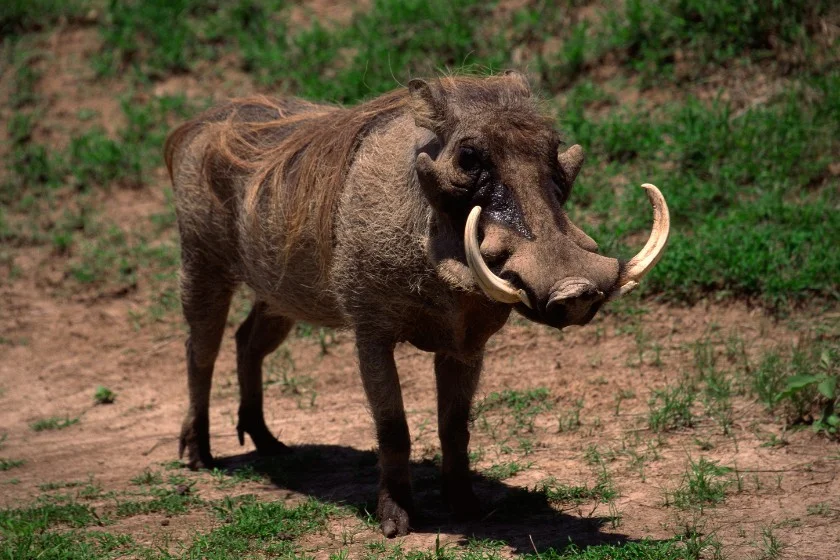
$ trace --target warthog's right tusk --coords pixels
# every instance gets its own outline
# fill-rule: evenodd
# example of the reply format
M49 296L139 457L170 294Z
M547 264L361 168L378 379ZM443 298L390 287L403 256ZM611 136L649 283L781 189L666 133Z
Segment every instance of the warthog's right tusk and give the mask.
M515 288L511 283L497 276L488 268L481 255L478 237L478 223L482 208L477 206L472 209L467 219L464 236L464 240L467 263L477 283L484 293L493 300L505 303L516 303L521 302L530 308L532 307L528 296L524 290Z
M670 218L667 204L663 196L657 187L651 184L643 184L642 186L647 192L649 200L653 208L653 224L651 234L646 244L639 253L626 263L617 283L617 288L611 295L610 299L614 299L623 295L634 289L657 263L661 257L667 244L670 230Z

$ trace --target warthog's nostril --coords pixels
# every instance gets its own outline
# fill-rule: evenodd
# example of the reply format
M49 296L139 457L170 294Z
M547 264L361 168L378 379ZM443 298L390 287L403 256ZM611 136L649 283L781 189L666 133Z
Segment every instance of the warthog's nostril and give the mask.
M587 322L591 318L593 306L604 300L604 293L588 280L581 278L570 278L557 284L549 297L546 308L546 313L550 320L557 323L580 324Z

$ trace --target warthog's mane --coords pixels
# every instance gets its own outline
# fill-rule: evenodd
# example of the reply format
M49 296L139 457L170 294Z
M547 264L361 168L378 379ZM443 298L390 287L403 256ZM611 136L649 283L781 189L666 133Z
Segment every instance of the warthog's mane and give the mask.
M200 131L207 131L201 164L202 180L223 201L233 199L241 200L245 226L266 230L274 219L282 220L282 253L288 256L307 243L307 250L317 250L322 270L328 269L334 242L333 229L337 206L347 174L361 141L376 128L409 111L416 115L424 111L411 97L407 88L400 88L368 101L351 107L317 104L293 98L274 99L262 96L235 99L208 111L175 129L167 139L164 152L170 176L178 148ZM454 102L469 105L477 103L524 108L531 116L539 113L532 99L526 101L515 84L502 77L445 76L435 80L433 85ZM447 124L443 120L432 123L438 131ZM531 131L523 129L519 134L528 135Z

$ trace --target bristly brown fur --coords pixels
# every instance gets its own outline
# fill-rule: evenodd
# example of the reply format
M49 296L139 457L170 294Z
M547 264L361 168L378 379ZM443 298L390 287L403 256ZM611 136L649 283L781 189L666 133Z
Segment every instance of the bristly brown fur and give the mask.
M203 156L202 169L204 181L223 199L231 195L219 182L236 177L245 178L242 202L247 227L259 228L258 205L264 204L283 215L285 227L283 254L289 255L304 235L313 241L322 263L329 262L332 245L333 218L343 182L359 142L374 125L396 114L405 104L408 96L402 91L397 91L351 108L312 104L298 100L285 100L256 97L236 99L226 105L210 111L183 125L171 133L165 145L165 159L171 176L176 151L181 143L205 126L214 127Z
M244 192L240 193L247 228L261 228L258 206L263 205L284 218L284 242L280 252L288 256L303 239L312 242L322 264L329 264L333 247L333 219L343 184L359 143L374 127L407 110L418 111L404 87L351 108L309 103L295 99L273 99L262 96L236 99L209 111L182 125L171 133L165 144L165 159L171 177L176 152L183 143L205 127L213 127L202 160L203 180L223 202L235 195L228 188L234 178L244 178ZM525 101L516 84L504 77L484 78L465 76L444 76L433 83L443 95L453 97L458 105L487 104L507 106L514 112L524 104L532 108L533 99ZM531 133L533 112L527 110L520 135L526 136ZM447 127L445 122L429 122L434 129ZM444 120L450 120L454 115L437 115Z

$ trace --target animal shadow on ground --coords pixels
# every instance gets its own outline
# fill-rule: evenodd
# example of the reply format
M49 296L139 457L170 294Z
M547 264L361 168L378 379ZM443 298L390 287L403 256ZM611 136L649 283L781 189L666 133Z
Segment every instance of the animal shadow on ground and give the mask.
M544 493L508 485L477 473L473 474L474 489L485 505L486 512L483 518L469 522L454 521L440 497L440 472L433 460L412 461L412 479L416 513L412 520L412 532L419 533L461 534L472 538L504 541L518 553L524 554L551 548L560 551L572 544L582 547L603 544L616 544L636 540L622 534L601 532L601 528L609 522L609 518L565 514L551 507ZM365 517L376 510L375 499L378 486L377 454L372 450L364 451L345 446L331 445L290 446L291 454L268 459L261 458L254 452L217 459L218 467L232 474L248 465L268 477L276 487L301 493L323 501L354 507L360 516Z

